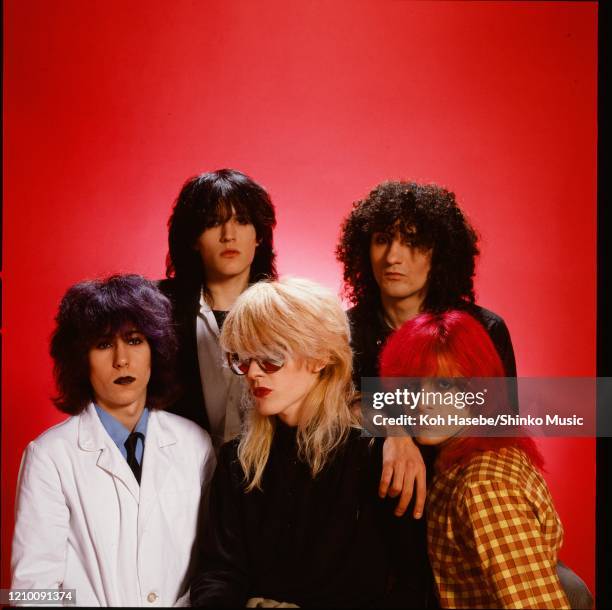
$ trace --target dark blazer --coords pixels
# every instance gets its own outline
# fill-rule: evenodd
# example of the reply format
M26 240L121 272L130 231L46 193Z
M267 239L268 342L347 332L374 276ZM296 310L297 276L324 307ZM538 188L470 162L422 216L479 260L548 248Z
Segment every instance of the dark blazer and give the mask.
M167 410L195 422L208 431L210 429L201 382L198 357L196 330L196 322L199 309L199 303L200 293L194 291L186 292L180 289L175 279L165 279L158 282L158 287L169 299L172 303L174 320L178 341L178 348L176 377L181 390L178 400Z

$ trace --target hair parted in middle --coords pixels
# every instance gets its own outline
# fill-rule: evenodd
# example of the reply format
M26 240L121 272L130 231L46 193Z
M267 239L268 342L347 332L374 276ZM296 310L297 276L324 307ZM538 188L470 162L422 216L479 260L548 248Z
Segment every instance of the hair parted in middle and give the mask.
M298 454L310 467L313 477L323 468L328 458L347 436L351 426L356 421L349 408L354 396L352 380L352 355L348 320L337 297L329 290L312 281L298 278L285 278L278 281L265 281L254 284L240 296L225 320L220 337L220 345L225 351L238 353L242 357L291 358L326 362L316 383L304 400L297 429ZM247 491L260 487L261 480L268 458L275 430L275 418L260 415L255 408L250 408L239 444L238 455L248 484Z
M250 284L265 278L276 279L275 254L273 246L273 230L276 224L275 209L266 190L245 174L233 169L223 169L201 174L187 180L178 195L168 222L169 236L169 250L166 262L166 274L168 278L174 277L185 292L199 291L205 280L200 254L193 248L202 231L227 221L235 213L239 220L253 224L258 242L249 278Z
M373 233L378 232L393 234L397 228L411 246L427 250L432 249L431 265L423 307L423 311L442 311L475 302L473 280L476 256L480 253L477 247L477 235L458 206L454 193L434 184L421 184L405 181L386 181L374 188L365 199L355 202L351 212L343 223L340 241L336 250L337 259L342 263L346 297L355 305L360 305L367 314L375 313L380 308L380 292L373 273L370 260L370 246Z

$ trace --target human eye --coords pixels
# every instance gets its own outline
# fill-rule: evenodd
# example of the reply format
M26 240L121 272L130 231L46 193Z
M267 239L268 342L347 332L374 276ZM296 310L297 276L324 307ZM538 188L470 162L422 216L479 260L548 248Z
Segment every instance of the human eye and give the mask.
M444 391L449 391L454 385L453 379L439 378L436 381L437 390L438 389Z
M127 339L127 343L130 345L139 345L145 342L145 340L144 336L139 333L135 333L130 335Z
M247 225L252 224L250 219L248 216L244 215L236 215L234 218L235 222L240 225Z
M95 345L96 349L105 350L103 349L108 349L112 347L112 341L108 339L103 339L98 341Z
M373 236L373 242L377 245L384 245L388 243L389 241L389 237L384 233L375 233Z

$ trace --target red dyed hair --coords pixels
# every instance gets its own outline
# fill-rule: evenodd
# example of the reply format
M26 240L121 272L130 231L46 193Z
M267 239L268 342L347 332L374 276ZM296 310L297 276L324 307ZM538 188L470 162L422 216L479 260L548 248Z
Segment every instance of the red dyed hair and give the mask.
M380 373L382 377L430 377L441 376L499 378L505 377L504 368L496 349L484 327L468 313L457 309L440 313L423 313L408 321L389 338L384 347L380 359ZM461 437L453 439L440 450L436 464L438 469L443 470L458 463L466 463L475 452L498 450L504 447L517 447L527 455L535 466L542 468L543 459L532 438L523 436L513 437ZM479 411L485 416L500 411L499 403L492 406L488 400ZM505 392L497 392L495 396L505 396Z

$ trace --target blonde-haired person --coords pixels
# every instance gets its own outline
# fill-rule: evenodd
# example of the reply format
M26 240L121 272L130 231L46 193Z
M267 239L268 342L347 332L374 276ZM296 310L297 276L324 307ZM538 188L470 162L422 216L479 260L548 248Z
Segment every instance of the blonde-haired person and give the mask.
M418 543L419 520L393 516L392 500L381 500L376 493L382 464L382 439L363 439L349 408L353 396L352 363L348 322L337 298L328 290L309 280L290 278L275 282L258 282L241 295L225 321L220 340L234 371L247 377L253 400L241 437L222 446L210 496L210 514L200 550L200 569L191 583L191 604L201 607L243 607L250 598L265 599L258 604L272 604L270 600L305 607L365 607L401 605L418 607L423 604L421 570L426 569L426 549Z

